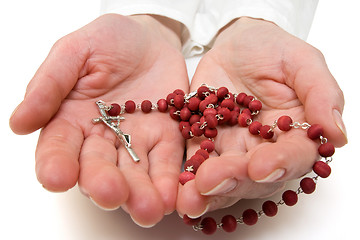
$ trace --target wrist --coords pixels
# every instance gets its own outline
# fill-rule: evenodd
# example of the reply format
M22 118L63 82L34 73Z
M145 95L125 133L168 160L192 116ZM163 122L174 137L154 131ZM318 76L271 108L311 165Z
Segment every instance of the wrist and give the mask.
M137 15L132 15L131 18L140 23L148 28L149 28L161 37L171 45L177 49L181 50L182 46L181 37L182 28L182 24L179 22L175 20L162 16L156 15L141 14Z

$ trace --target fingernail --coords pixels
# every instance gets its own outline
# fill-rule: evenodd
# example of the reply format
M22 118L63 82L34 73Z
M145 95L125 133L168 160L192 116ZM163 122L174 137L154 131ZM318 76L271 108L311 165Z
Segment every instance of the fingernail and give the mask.
M150 228L156 225L156 223L148 225L145 225L141 224L138 222L130 215L132 220L133 220L134 223L143 228Z
M338 110L334 109L333 112L333 116L335 123L340 130L343 134L346 140L346 144L348 141L347 136L347 132L345 126L345 125L342 119L342 116Z
M205 214L209 209L210 208L210 204L208 204L205 209L204 211L197 215L193 215L187 214L188 217L194 219L198 218Z
M92 199L93 198L89 196L89 198L93 203L95 205L99 208L105 211L111 211L116 210L121 206L119 206L112 208L106 208L102 206L100 206L97 202Z
M285 172L285 169L281 168L280 168L278 169L277 169L271 173L266 177L265 178L260 180L256 180L255 182L262 183L269 183L274 182L284 176Z
M205 193L201 193L201 194L206 196L211 195L218 195L225 194L233 190L237 186L238 182L236 179L232 178L230 178L223 180L221 183L209 191Z

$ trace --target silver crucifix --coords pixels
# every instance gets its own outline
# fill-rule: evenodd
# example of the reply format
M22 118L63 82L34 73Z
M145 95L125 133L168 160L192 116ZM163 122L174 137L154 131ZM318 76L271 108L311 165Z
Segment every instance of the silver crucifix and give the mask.
M112 129L123 144L131 157L134 161L135 162L139 162L140 160L136 153L134 151L131 147L131 135L122 132L119 127L120 123L120 120L124 120L126 118L119 116L109 116L107 112L110 108L111 107L106 106L106 104L102 101L100 100L96 102L96 103L102 116L101 117L92 119L92 122L95 123L101 122L105 123L108 127Z

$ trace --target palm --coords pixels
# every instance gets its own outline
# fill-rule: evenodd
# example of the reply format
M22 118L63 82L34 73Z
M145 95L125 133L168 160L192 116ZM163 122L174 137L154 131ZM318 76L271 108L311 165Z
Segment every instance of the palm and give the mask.
M61 40L52 50L66 59L70 59L71 64L65 60L56 62L62 69L52 73L46 69L56 54L51 54L37 73L39 79L41 74L60 83L48 91L65 96L56 114L41 132L37 149L37 176L44 187L52 191L64 191L75 185L78 180L81 191L90 197L97 204L108 209L116 208L122 204L136 222L145 226L152 225L159 221L164 214L171 212L175 209L178 179L183 153L184 143L176 124L164 114L156 112L147 115L139 112L125 115L126 120L121 122L120 128L124 132L132 135L132 147L142 160L136 165L121 145L113 132L103 124L93 124L91 119L100 115L95 102L100 99L108 103L115 102L121 104L130 99L138 103L146 99L155 102L177 88L188 90L188 82L184 60L180 52L154 30L150 29L133 19L116 15L105 15ZM35 80L29 87L40 91ZM30 118L35 120L42 118L34 112Z
M218 134L215 140L216 154L213 158L208 159L199 169L194 183L186 185L180 190L178 204L179 211L183 213L189 213L194 216L201 213L207 204L209 210L230 205L242 198L255 198L264 197L272 194L281 188L286 180L299 177L309 171L316 156L315 144L304 136L305 131L295 130L284 133L276 129L274 138L270 141L249 133L248 129L238 126L233 127L226 126L219 128ZM308 47L303 42L281 31L269 32L269 26L263 27L250 28L239 33L230 27L218 36L213 48L201 59L190 88L194 90L204 82L211 86L217 87L226 86L231 92L236 93L244 92L257 98L262 102L263 108L255 120L271 126L281 115L289 115L294 121L301 122L305 121L304 107L293 88L294 80L293 73L289 73L286 58L288 53L287 44L297 47ZM205 194L226 179L236 178L238 184L236 188L225 194ZM284 177L273 183L258 183L254 180L264 179L271 171L280 167L287 169ZM190 141L188 145L190 156L199 147L198 142ZM187 204L192 195L193 199L196 191L202 193L192 201L192 207ZM292 159L285 159L290 155ZM302 49L297 49L301 54Z

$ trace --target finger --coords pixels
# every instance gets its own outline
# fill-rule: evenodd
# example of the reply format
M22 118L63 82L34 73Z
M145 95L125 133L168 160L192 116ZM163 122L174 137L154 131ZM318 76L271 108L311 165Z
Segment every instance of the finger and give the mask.
M48 191L59 192L66 191L74 186L78 180L79 166L78 160L81 146L83 142L83 135L80 129L72 125L67 121L59 118L51 121L41 132L39 138L35 156L36 162L36 173L39 181Z
M129 196L125 206L127 211L135 223L143 227L152 227L162 219L165 213L164 206L161 195L155 187L150 178L148 173L149 165L148 154L151 148L146 143L145 138L134 133L132 144L132 148L137 154L140 159L140 162L134 162L124 147L120 146L119 151L119 167L124 176L125 177L129 187Z
M178 189L180 169L183 158L184 152L184 142L179 134L179 131L173 131L167 133L167 135L163 137L162 141L156 144L156 145L151 151L148 156L150 164L149 173L152 182L159 193L160 193L165 210L165 214L169 214L175 210L176 201Z
M298 178L311 171L312 166L319 156L318 156L316 144L305 135L307 134L300 134L296 131L291 133L288 135L278 136L278 142L266 144L259 148L251 155L248 170L249 177L257 182L270 182L285 181Z
M77 34L70 34L60 40L54 45L49 54L38 70L29 84L23 101L15 110L10 119L10 126L13 131L18 134L28 134L40 128L46 124L57 111L62 101L74 86L79 78L79 74L87 58L87 54L88 48L81 48Z
M346 129L341 116L343 111L344 103L344 99L343 94L335 79L331 74L321 53L313 48L312 47L310 52L305 52L301 54L292 54L295 56L288 62L297 64L287 64L287 70L290 74L290 80L289 85L294 89L300 100L304 104L306 119L312 124L321 124L324 129L324 134L335 146L339 147L347 143Z
M127 200L129 193L129 189L126 180L116 165L118 154L113 141L98 135L94 134L86 138L82 147L80 158L80 169L79 186L82 192L86 194L95 204L104 209L113 210L111 209L116 209Z

